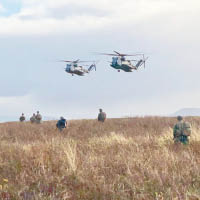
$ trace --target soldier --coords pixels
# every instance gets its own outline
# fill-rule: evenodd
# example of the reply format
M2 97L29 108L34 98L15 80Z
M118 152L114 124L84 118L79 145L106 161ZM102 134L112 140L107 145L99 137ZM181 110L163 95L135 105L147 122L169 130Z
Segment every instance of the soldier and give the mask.
M178 123L174 125L173 131L174 141L175 143L179 143L188 144L189 142L188 136L192 135L191 134L191 125L187 122L183 121L183 117L179 116L177 117Z
M104 110L100 109L99 108L98 121L103 122L106 120L106 113L102 111Z
M40 124L42 120L42 117L40 113L39 112L38 110L37 113L35 117L36 121L34 121L38 124Z
M65 127L66 129L66 123L67 125L66 119L64 117L60 117L60 121L59 119L56 125L56 126L61 132Z
M31 123L35 123L36 121L36 116L34 112L33 115L30 119Z
M23 112L19 119L21 121L19 122L24 122L25 121L25 117Z

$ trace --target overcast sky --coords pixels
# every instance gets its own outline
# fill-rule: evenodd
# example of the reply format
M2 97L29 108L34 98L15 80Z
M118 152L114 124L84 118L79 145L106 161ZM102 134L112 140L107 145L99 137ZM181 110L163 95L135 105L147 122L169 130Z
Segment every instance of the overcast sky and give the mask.
M17 116L23 112L28 116L39 109L42 115L58 117L63 116L69 119L82 118L96 118L99 108L103 108L109 117L116 117L142 115L163 115L173 113L179 109L187 107L200 107L200 66L199 62L200 44L200 28L199 24L200 16L200 0L194 0L90 0L81 1L75 0L0 0L0 70L0 115ZM118 72L109 66L110 57L97 55L93 52L104 52L111 53L115 50L124 53L144 52L149 58L145 67L131 73ZM83 77L73 76L64 72L65 63L55 62L61 59L101 60L97 66L97 70Z

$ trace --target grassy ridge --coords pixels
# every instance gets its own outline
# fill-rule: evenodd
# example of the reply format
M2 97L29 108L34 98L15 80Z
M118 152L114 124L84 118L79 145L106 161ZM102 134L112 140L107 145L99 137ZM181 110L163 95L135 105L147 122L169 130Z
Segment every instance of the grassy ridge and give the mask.
M64 199L77 200L86 200L103 199L107 200L150 199L200 199L200 118L187 118L192 124L192 135L190 145L186 146L180 145L174 145L172 139L172 128L176 120L173 118L149 117L143 118L110 119L103 123L99 123L95 120L84 120L70 121L67 129L61 133L56 130L55 126L55 122L46 122L40 125L33 125L29 123L6 123L0 124L0 199L49 200L60 200Z

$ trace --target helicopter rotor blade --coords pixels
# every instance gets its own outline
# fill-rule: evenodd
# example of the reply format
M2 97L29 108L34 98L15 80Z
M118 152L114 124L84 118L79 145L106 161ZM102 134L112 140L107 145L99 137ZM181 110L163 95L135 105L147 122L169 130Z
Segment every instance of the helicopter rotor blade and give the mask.
M122 54L116 51L114 51L117 55L122 56L128 56L128 54Z
M77 59L78 60L72 62L77 63L81 60Z
M57 61L60 62L68 62L72 63L74 61L62 60Z
M117 56L117 54L111 53L103 53L97 52L93 52L94 54L99 55L106 55L113 56Z
M65 62L74 63L78 63L91 62L95 62L93 61L80 61L79 59L74 61L66 60L60 60L57 62Z
M92 62L95 64L97 64L101 61L99 60L95 61Z
M134 54L123 54L116 51L113 51L120 56L136 56L143 55L143 53L138 53L138 52Z
M120 52L114 51L116 54L121 55L123 54L118 53Z
M147 56L146 59L143 53L143 56L144 68L146 67L146 61L148 58Z
M77 63L84 63L91 62L95 62L93 61L80 61Z
M147 61L149 57L146 57L145 62L146 64L146 60Z
M96 64L94 64L94 68L96 72Z
M91 66L87 64L83 64L85 65L81 65L84 66Z
M145 58L143 53L143 55L144 67L145 69Z
M140 56L144 54L142 54L121 54L121 56Z
M137 54L121 54L117 52L116 53L116 54L100 53L100 55L105 55L114 56L118 56L122 57L127 56L139 56L144 55L139 53Z

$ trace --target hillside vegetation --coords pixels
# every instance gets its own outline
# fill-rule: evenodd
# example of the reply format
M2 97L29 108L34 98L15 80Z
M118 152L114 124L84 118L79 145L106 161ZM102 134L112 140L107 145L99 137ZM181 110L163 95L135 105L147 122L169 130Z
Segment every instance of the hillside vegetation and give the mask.
M145 117L144 118L109 119L104 123L99 123L95 120L84 120L70 121L68 128L61 133L55 129L55 121L47 122L40 125L36 124L12 122L0 124L0 200L7 200L102 200L157 199L175 199L179 200L186 199L193 200L200 199L200 118L187 118L192 124L192 136L190 141L190 145L174 145L172 139L172 128L177 119L173 118Z

